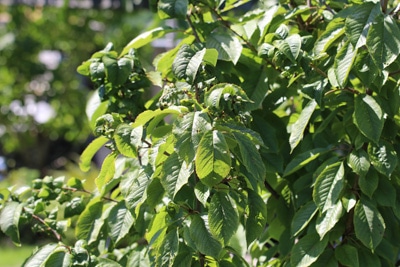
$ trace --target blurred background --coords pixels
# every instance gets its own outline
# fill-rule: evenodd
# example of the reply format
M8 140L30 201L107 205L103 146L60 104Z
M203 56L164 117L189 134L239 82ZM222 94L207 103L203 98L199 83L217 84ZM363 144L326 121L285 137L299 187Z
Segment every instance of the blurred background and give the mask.
M148 8L148 1L136 0L0 0L0 187L27 184L33 179L50 175L56 176L79 177L92 180L97 174L96 170L86 174L81 173L77 165L80 154L92 137L85 113L86 102L93 90L91 83L76 72L76 68L95 52L104 48L108 42L114 43L115 50L120 51L131 40L145 30L158 26L159 22ZM32 252L32 248L40 240L28 234L22 234L23 242L31 243L32 247L26 246L16 249L4 236L0 234L0 267L21 266L22 261ZM140 56L144 61L142 65L150 67L152 59L152 46L138 51Z

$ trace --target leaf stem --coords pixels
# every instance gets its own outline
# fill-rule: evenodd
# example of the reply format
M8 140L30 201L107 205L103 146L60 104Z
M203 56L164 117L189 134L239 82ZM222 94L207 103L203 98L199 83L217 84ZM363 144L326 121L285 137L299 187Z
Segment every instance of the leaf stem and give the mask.
M50 230L53 234L57 240L57 241L61 241L61 235L55 230L48 225L43 219L38 216L34 214L32 214L32 217L36 220L43 224L43 225L47 227L47 230Z

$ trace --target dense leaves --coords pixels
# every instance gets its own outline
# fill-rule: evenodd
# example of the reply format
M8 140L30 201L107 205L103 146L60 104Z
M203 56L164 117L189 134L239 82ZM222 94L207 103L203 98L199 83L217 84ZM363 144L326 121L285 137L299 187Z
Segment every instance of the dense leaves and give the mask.
M179 22L175 28L159 27L136 36L119 54L110 43L77 68L80 73L90 77L97 87L99 103L91 118L96 138L81 155L81 168L88 171L93 155L105 144L111 151L106 158L95 182L97 187L91 193L78 178L46 178L30 187L2 190L0 221L1 230L18 244L18 227L24 223L48 233L59 243L49 244L35 252L27 262L40 262L45 266L55 262L61 266L378 266L394 266L400 254L398 229L399 225L400 129L399 45L400 41L398 11L386 3L355 1L309 1L302 6L299 0L288 3L243 5L245 1L203 1L163 0L152 3L161 19L176 18ZM145 70L135 50L174 31L179 45L154 58L155 71ZM76 241L67 240L62 234L74 228ZM159 86L161 91L154 95L148 94L153 84Z

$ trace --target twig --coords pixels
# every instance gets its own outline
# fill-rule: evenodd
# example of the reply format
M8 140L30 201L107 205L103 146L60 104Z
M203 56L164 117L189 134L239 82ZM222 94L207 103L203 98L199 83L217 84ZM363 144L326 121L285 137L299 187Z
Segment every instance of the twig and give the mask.
M34 214L32 214L32 217L47 227L47 230L50 230L53 234L57 240L57 241L61 241L61 235L55 230L48 225L43 219L38 216Z

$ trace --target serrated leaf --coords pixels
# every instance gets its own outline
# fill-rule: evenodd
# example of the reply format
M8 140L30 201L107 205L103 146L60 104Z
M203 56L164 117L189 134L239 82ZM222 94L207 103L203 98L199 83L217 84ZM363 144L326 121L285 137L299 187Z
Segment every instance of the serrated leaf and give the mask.
M103 145L107 143L108 139L104 136L100 136L92 141L85 149L81 155L80 158L80 163L79 165L81 170L85 172L89 171L91 166L91 162L94 156Z
M239 146L240 155L239 159L250 173L256 178L258 182L263 182L266 172L265 167L259 152L256 147L254 143L244 134L240 132L234 132L232 133L235 138L237 142L238 148Z
M386 226L382 216L381 215L375 205L365 199L361 199L356 205L354 215L354 225L356 237L367 247L373 251L380 243L383 237Z
M177 229L172 229L166 234L162 243L157 253L157 266L164 267L168 267L172 266L174 262L178 252L178 244L179 246L178 238L179 238L178 234Z
M139 246L134 249L130 253L128 257L126 266L133 267L147 267L151 265L150 263L149 256L147 252L147 248L143 248Z
M282 52L292 63L296 64L296 60L300 52L301 48L301 39L300 35L296 34L294 34L283 40L279 40L276 46L278 50Z
M121 182L120 186L121 192L125 200L126 204L129 209L135 209L137 205L143 202L146 198L145 192L147 188L151 181L149 172L145 168L141 168L137 167L121 177Z
M355 99L355 109L353 115L353 122L364 136L376 143L379 141L384 124L383 112L380 105L378 103L372 96L364 94L359 94Z
M369 143L368 148L368 154L372 164L376 170L387 177L391 177L391 176L395 169L398 163L398 156L395 150L391 144L385 141L381 140L378 144Z
M163 37L166 34L175 31L175 30L170 27L166 26L162 27L158 27L149 31L144 32L139 35L132 40L125 46L120 55L120 57L124 56L124 55L128 54L131 49L137 49L150 43L156 39Z
M98 261L96 265L96 267L122 267L119 263L113 260L106 258L98 257L97 260Z
M354 172L360 176L365 176L370 168L370 164L369 160L368 155L364 150L359 150L357 151L353 150L348 157L348 163Z
M45 263L48 258L55 252L59 246L56 244L51 243L42 247L26 260L22 266L25 267L41 267L46 266Z
M129 233L130 228L134 225L134 219L129 209L125 206L125 202L121 201L111 209L108 219L108 225L110 230L109 235L112 241L116 244Z
M374 22L371 26L367 36L366 44L369 52L376 65L381 69L385 68L395 61L399 55L400 51L400 30L392 16L385 16L381 15L377 16Z
M201 181L208 186L212 186L220 182L229 174L231 165L231 157L229 152L229 148L224 136L221 132L214 130L205 133L202 138L196 152L196 157L195 161L196 167L196 172Z
M359 177L359 186L362 192L369 197L372 198L373 193L375 192L378 187L379 179L378 175L375 170L370 170L367 175Z
M208 214L208 218L210 230L213 236L214 236L224 244L227 244L230 239L236 231L239 225L239 219L238 214L233 202L228 194L224 192L216 192L212 197L210 203Z
M103 224L102 216L103 212L103 202L99 198L95 198L90 201L87 205L84 210L80 215L77 222L75 230L75 234L78 239L86 240L89 244L97 239L100 231L100 229Z
M21 246L20 239L19 226L19 222L21 215L23 207L23 204L16 202L6 202L4 206L1 207L0 214L0 230L9 237L10 237L13 243L17 246Z
M317 158L322 154L329 151L329 149L327 148L315 148L308 151L307 151L295 156L288 164L285 169L284 172L283 176L285 177L294 173L308 164Z
M336 86L337 83L340 88L344 88L346 86L348 77L353 66L357 53L357 51L348 40L340 49L336 55L333 68L333 72L335 76L333 81L331 76L327 75L332 85Z
M114 177L115 171L115 161L117 157L118 156L114 153L110 153L104 160L99 174L95 181L97 187L99 191L103 194L104 188L107 183Z
M325 30L321 35L316 42L314 46L314 50L313 51L315 56L317 57L322 53L328 50L335 41L342 37L345 32L344 23L342 18L336 18L330 22Z
M301 112L301 113L296 122L293 124L291 128L291 132L289 140L291 151L293 151L302 139L303 137L304 131L309 122L310 119L313 113L317 106L317 102L314 100L310 100L307 104Z
M185 79L189 83L193 83L195 80L198 71L200 67L204 57L206 53L206 49L204 47L201 51L196 51L188 45L184 44L180 48L172 65L172 69L174 74L180 79Z
M165 237L168 225L168 212L164 209L157 213L156 213L151 222L149 226L148 231L146 234L146 238L150 246L157 250L161 245Z
M346 17L345 24L346 34L352 44L356 49L365 45L366 41L367 35L371 26L375 19L381 12L379 3L368 2L361 5L356 5L351 8L351 13Z
M217 32L217 31L210 34L206 40L206 44L207 48L215 48L218 52L218 59L226 61L232 61L235 66L240 57L243 47L240 41L236 37L229 34L225 32Z
M126 124L122 124L118 126L118 127L115 131L114 136L114 140L118 150L121 154L127 157L136 158L137 156L137 148L135 144L138 143L135 139L136 136L139 136L142 131L141 127L132 128L132 127Z
M189 178L193 172L194 168L192 162L187 163L182 159L179 158L177 153L172 153L167 159L164 163L162 167L161 177L160 175L161 183L165 190L170 197L174 198L176 194L181 188L183 186L188 182Z
M316 179L314 186L313 193L313 199L322 213L333 207L339 201L341 193L343 189L345 184L344 177L344 167L342 161L334 164L327 166Z
M183 18L186 16L188 7L188 0L159 0L158 3L158 14L161 19L179 18Z
M291 256L290 260L291 266L296 267L305 267L310 266L314 262L315 262L325 249L327 245L328 241L327 237L321 240L318 235L313 233L305 236L298 241L293 247Z
M72 262L72 255L68 252L66 247L58 247L47 259L45 262L45 265L42 266L47 267L52 267L56 266L61 267L70 267Z
M343 208L342 204L339 200L338 202L329 208L317 218L316 225L316 229L321 239L336 225L343 214Z
M248 207L249 211L245 226L246 230L245 232L247 244L249 244L255 240L264 230L266 226L267 218L267 207L260 195L253 191L248 189Z
M212 236L209 230L208 230L204 221L199 215L195 214L196 215L191 216L191 223L189 228L190 236L196 247L199 252L205 255L211 256L214 258L218 259L222 248L221 244Z
M317 207L313 201L309 201L309 202L302 206L295 214L291 223L291 234L292 236L296 236L300 234L309 224L317 212L318 211Z
M197 183L194 189L195 197L196 195L197 200L205 206L207 205L207 201L210 195L210 188L202 183L200 182L201 183Z
M355 247L347 244L343 244L336 248L335 249L335 256L336 258L342 265L347 266L361 266L359 265L358 254L358 249Z

